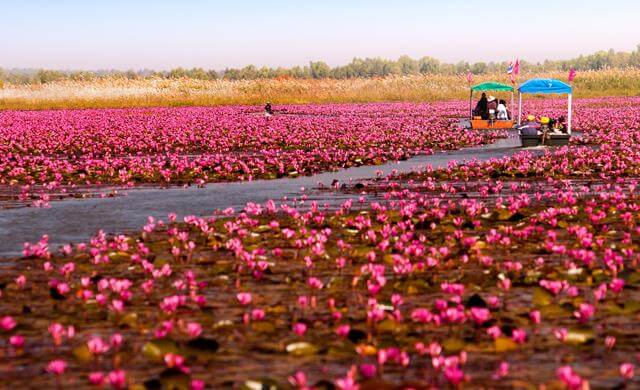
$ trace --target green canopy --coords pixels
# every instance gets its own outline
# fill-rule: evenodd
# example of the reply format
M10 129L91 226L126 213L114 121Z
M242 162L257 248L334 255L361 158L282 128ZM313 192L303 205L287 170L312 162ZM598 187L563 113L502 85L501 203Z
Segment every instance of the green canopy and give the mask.
M513 87L508 85L496 82L486 82L471 87L472 92L473 91L507 91L511 92L515 89Z

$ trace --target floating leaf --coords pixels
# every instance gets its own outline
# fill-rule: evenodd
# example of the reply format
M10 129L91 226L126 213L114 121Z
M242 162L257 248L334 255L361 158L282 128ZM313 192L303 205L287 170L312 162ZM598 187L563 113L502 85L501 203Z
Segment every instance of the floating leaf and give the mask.
M517 349L518 349L518 345L510 338L504 337L499 337L494 340L495 351L499 353L511 351Z
M86 344L82 344L82 345L77 347L73 349L72 353L74 357L77 360L82 363L86 363L91 361L93 357Z
M462 339L456 338L448 338L442 342L442 347L445 349L447 353L455 353L460 351L464 349L465 347L465 343Z
M551 304L553 305L543 306L540 309L543 318L557 318L571 316L572 311L568 309L556 304Z
M573 328L569 329L566 337L564 342L571 344L583 344L592 342L595 340L595 336L593 330L585 328Z
M148 342L142 347L142 354L149 359L152 360L162 361L162 360L167 353L172 353L176 354L179 353L179 348L177 344L174 340L168 339L161 339Z
M502 208L502 209L497 210L497 219L500 221L506 221L510 219L512 217L513 213L510 211L506 209Z
M550 305L553 301L553 297L550 293L543 289L538 287L536 287L533 291L532 301L534 305L539 307L541 306L545 306Z
M260 322L255 322L251 324L251 327L255 332L260 333L264 333L268 334L273 333L277 330L276 327L273 323L265 321L258 321Z
M296 342L290 344L286 346L286 351L290 354L294 356L304 356L313 355L318 352L318 348L314 345L310 343L306 342Z
M132 328L136 326L138 318L138 314L134 312L129 312L120 318L119 323L121 325L125 325Z
M248 380L243 383L241 390L278 390L278 383L271 379L263 379L261 380Z
M117 252L111 252L107 255L111 261L117 262L122 261L126 261L130 260L131 256L131 255L125 252L119 251Z
M162 389L183 390L189 390L191 387L191 377L183 372L176 368L165 369L160 375L159 380Z

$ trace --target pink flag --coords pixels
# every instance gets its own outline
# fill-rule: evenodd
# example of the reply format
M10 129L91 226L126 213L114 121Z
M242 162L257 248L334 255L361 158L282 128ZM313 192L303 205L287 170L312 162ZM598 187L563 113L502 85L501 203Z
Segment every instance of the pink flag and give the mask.
M513 69L513 70L512 74L516 76L520 73L519 72L520 64L519 59L516 59Z
M467 80L469 84L469 86L472 82L473 76L471 72L470 71L467 75Z
M568 79L570 83L574 80L576 75L576 71L574 67L572 66L570 69Z

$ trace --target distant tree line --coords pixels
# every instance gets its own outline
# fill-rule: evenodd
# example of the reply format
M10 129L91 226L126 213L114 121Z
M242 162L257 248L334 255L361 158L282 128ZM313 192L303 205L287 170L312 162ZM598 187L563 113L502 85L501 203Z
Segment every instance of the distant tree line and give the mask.
M187 69L179 67L168 71L138 70L121 71L115 70L87 71L73 71L21 69L0 69L0 87L3 82L17 84L32 84L45 83L62 80L92 80L105 77L115 77L133 79L158 78L173 79L186 78L202 80L213 80L217 79L240 80L283 78L310 79L332 78L337 79L383 77L394 75L440 74L444 75L473 73L478 74L504 72L509 62L444 63L432 57L425 57L414 59L407 56L402 56L395 61L378 58L355 58L347 65L332 67L321 61L311 61L308 66L287 68L258 67L251 65L240 68L229 68L219 71L196 68ZM568 71L571 66L580 71L631 67L640 68L640 44L636 49L630 52L602 51L568 60L548 60L536 63L521 61L521 67L528 72Z

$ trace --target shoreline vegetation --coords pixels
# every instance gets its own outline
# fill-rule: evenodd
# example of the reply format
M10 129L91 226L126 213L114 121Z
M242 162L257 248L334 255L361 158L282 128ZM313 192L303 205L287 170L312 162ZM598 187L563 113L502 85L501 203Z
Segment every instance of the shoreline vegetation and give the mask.
M468 99L469 93L466 75L423 74L418 75L341 79L305 79L287 78L243 80L202 80L184 77L175 79L157 78L135 79L112 77L81 81L64 80L38 84L4 84L0 90L0 109L58 109L147 107L164 106L206 106L242 104L247 105L260 105L270 101L275 104L335 103L402 102L426 102ZM640 96L640 68L627 68L579 72L575 80L575 98L585 98L611 96ZM535 77L567 79L567 72L523 73L519 75L518 82ZM473 84L493 80L509 83L507 75L503 72L474 76Z

